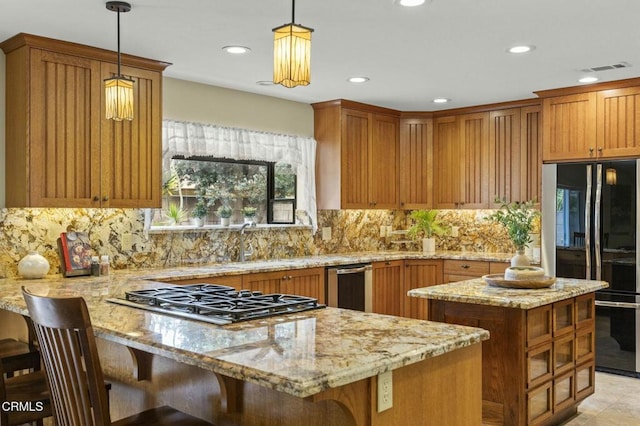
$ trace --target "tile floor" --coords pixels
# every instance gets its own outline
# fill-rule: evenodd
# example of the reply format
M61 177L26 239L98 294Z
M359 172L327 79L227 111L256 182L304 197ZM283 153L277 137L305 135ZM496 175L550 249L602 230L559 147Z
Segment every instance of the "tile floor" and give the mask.
M565 426L640 426L640 379L604 373L596 372L595 384L596 392L579 405L577 415L561 425Z

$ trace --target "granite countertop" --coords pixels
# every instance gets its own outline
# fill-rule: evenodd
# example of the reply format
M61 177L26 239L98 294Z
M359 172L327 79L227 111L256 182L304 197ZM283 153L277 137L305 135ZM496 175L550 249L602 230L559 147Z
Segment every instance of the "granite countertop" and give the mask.
M227 376L254 383L299 397L311 396L329 388L337 387L489 339L489 333L482 329L332 308L323 309L221 326L159 314L106 302L105 298L122 296L125 290L166 286L168 284L144 279L152 276L177 278L227 270L223 268L187 270L116 272L107 277L54 278L37 280L9 279L0 280L0 308L27 315L26 307L20 289L24 285L37 294L53 296L83 296L87 302L95 332L98 337ZM268 262L255 262L258 270L276 265ZM311 260L306 266L316 265L317 261Z
M565 278L557 278L556 282L549 288L537 289L513 289L490 286L481 278L421 288L412 289L408 292L409 296L446 301L495 306L522 309L530 309L592 292L609 287L608 283L602 281Z

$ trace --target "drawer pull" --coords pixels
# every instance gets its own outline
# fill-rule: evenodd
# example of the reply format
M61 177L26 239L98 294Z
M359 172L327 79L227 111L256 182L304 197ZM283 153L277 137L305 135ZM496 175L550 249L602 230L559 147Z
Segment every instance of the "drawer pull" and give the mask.
M467 264L463 264L462 266L461 264L461 268L465 269L469 269L471 267Z

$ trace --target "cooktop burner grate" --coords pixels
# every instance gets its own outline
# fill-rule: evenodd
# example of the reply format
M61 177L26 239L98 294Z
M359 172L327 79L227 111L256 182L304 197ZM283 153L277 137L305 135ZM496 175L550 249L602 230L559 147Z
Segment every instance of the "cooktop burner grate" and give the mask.
M314 298L285 294L263 294L259 292L244 290L239 291L227 286L211 284L195 284L191 285L166 287L161 288L127 291L124 299L108 299L109 302L145 309L218 324L224 324L316 309L325 307Z

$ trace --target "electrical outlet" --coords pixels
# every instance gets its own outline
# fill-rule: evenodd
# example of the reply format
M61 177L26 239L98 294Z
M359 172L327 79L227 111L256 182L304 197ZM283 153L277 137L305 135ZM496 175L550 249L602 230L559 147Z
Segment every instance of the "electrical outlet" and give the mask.
M386 235L387 237L391 237L393 232L393 226L389 225L390 226L386 226Z
M388 409L392 408L393 404L393 380L392 371L388 371L378 375L377 386L377 393L378 405L377 412L379 413Z
M323 227L322 230L322 239L323 241L327 241L331 240L332 236L331 237L332 231L331 227Z
M454 237L458 237L459 235L459 227L457 226L452 226L451 229L451 236Z
M386 231L386 226L380 226L380 237L385 237L387 236Z
M133 238L132 234L126 233L122 234L121 235L121 251L126 252L131 251L133 247Z

